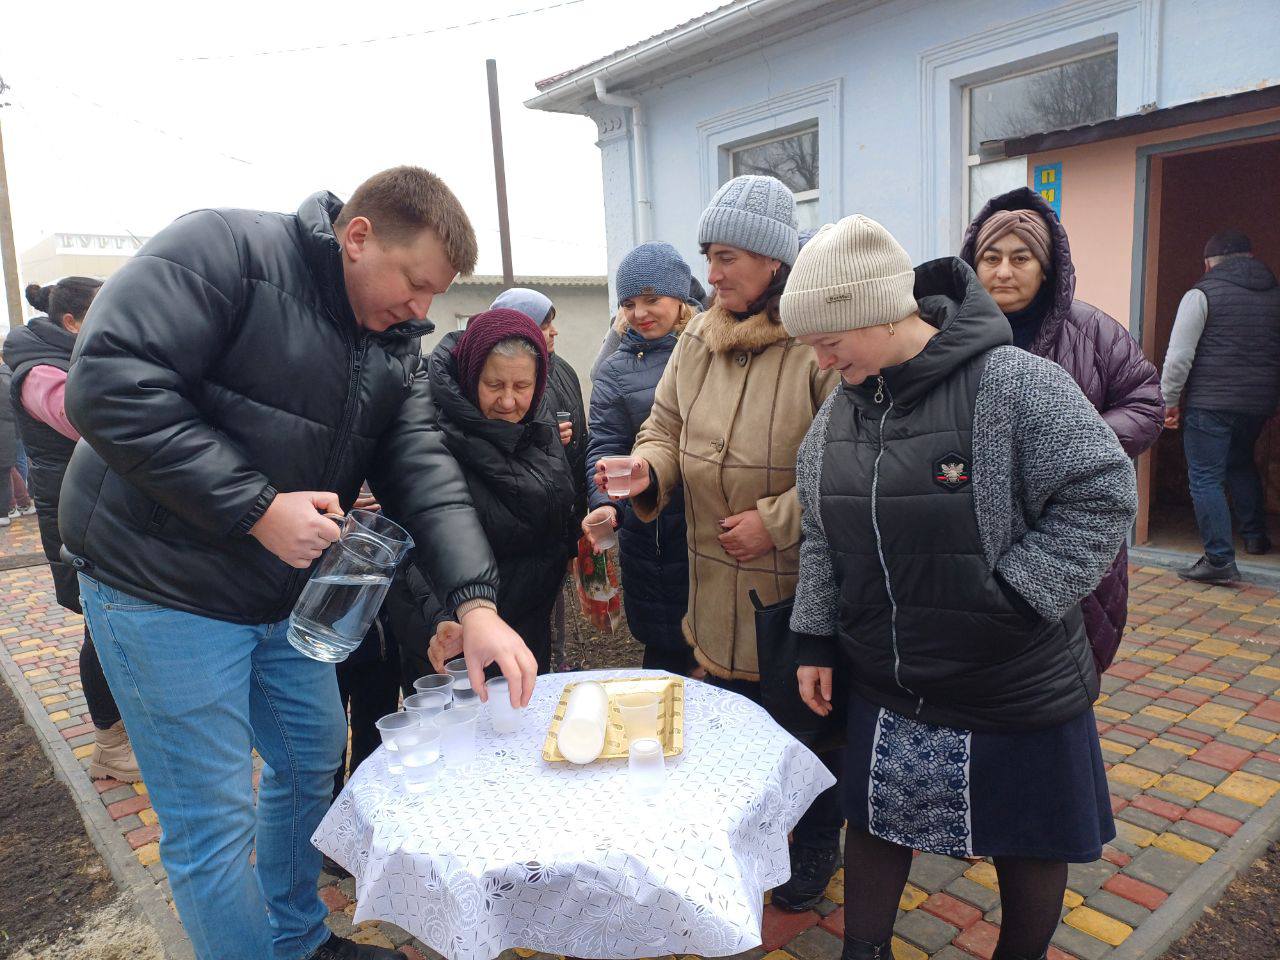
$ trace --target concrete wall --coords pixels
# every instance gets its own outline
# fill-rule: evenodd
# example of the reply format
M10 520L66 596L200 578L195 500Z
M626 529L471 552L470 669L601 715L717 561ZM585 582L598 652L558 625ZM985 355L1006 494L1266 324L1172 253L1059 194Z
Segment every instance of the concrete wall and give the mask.
M538 289L549 297L556 306L558 335L555 346L556 352L573 366L583 387L584 397L589 397L589 371L611 319L607 289L603 276L593 285L571 285L525 283L518 276L516 285ZM434 299L429 315L438 330L423 341L424 352L429 352L444 334L459 328L459 320L485 310L504 288L500 281L489 283L457 283L445 294Z
M696 243L696 220L723 175L723 146L804 119L820 121L821 219L862 212L883 222L917 260L954 252L963 226L962 89L967 85L1114 41L1119 51L1118 111L1121 115L1280 82L1280 23L1274 0L1071 0L933 0L897 0L849 16L821 29L686 73L639 94L647 111L654 237L674 243L697 270L702 266ZM629 119L624 111L602 108L592 114L600 126L610 272L635 241ZM548 73L567 65L548 63Z

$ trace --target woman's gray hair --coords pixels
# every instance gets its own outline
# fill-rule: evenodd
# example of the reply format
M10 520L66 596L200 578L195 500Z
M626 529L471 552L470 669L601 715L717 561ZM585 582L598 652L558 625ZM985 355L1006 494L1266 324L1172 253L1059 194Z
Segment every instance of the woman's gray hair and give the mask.
M509 359L515 359L525 356L532 357L536 362L539 357L538 351L525 337L513 336L502 340L495 344L490 352Z

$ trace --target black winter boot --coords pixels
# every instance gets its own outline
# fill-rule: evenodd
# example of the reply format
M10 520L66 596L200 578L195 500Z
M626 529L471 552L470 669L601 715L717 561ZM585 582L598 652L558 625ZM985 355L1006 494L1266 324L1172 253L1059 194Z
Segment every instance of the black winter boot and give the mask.
M887 940L879 944L873 944L850 937L846 935L842 955L842 960L894 960L892 949L891 940Z
M388 949L374 945L359 944L332 934L328 940L313 953L308 960L408 960L402 951Z
M790 852L791 866L791 877L787 882L772 891L771 904L790 912L801 912L812 909L822 898L828 884L838 868L840 857L839 847L825 848L793 845Z

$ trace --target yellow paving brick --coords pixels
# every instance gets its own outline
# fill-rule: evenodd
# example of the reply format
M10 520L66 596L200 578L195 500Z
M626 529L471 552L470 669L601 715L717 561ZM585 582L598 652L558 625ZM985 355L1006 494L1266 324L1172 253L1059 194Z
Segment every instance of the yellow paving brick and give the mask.
M1217 638L1211 637L1196 644L1190 649L1194 652L1216 657L1231 655L1239 648L1239 644Z
M762 960L795 960L791 956L784 951L780 950L775 950L765 956ZM524 957L528 957L533 956L534 951L520 953Z
M154 825L158 822L158 818L154 810L149 807L139 811L137 815L143 824L149 826Z
M1160 778L1158 774L1146 770L1126 763L1120 763L1113 766L1107 773L1107 779L1138 787L1142 789L1147 789L1154 785Z
M1122 820L1115 820L1115 826L1118 837L1140 847L1149 847L1154 840L1156 836L1153 832Z
M1261 662L1269 659L1269 655L1256 650L1241 648L1232 656L1256 662Z
M1117 946L1123 943L1133 931L1132 927L1089 907L1081 906L1071 911L1063 920L1066 924L1110 945Z
M895 960L929 960L929 955L913 945L896 936L892 938L891 953Z
M1216 852L1209 846L1195 842L1175 834L1166 832L1158 836L1153 842L1153 846L1164 850L1197 863L1204 863Z
M825 890L825 897L838 905L844 905L844 871L841 867L832 877Z
M520 957L526 959L535 955L536 951L524 948L516 948L514 952ZM773 957L782 951L775 951L764 958L766 959Z
M1169 660L1173 659L1174 655L1165 651L1146 649L1136 651L1131 655L1131 659L1136 659L1159 664L1167 663Z
M1171 628L1159 626L1149 623L1145 623L1136 628L1136 632L1159 637L1163 637L1168 635L1172 632ZM1131 605L1131 610L1140 610L1140 605Z
M1214 703L1205 703L1194 710L1188 715L1188 719L1210 725L1225 728L1235 723L1245 715L1245 711Z
M73 750L74 756L78 759L83 759L91 755L94 749L94 744L86 744Z
M964 876L989 889L998 892L998 881L994 867L990 862L982 861L966 870Z
M1211 634L1201 631L1193 630L1185 627L1174 630L1174 635L1199 640L1206 640L1211 638Z
M1102 749L1128 756L1136 752L1135 748L1128 745L1105 739L1100 739L1100 744Z
M1141 709L1139 713L1175 723L1182 720L1186 717L1186 713L1166 708L1153 705L1149 705Z
M1259 666L1250 671L1253 674L1269 679L1276 680L1280 680L1280 668L1269 666Z
M1103 719L1121 722L1129 719L1130 715L1115 709L1103 706L1099 706L1094 708L1095 715Z
M41 704L47 706L54 703L65 701L68 698L63 694L57 694L44 697L40 700Z
M1256 605L1232 601L1218 603L1217 606L1223 609L1237 612L1248 613L1257 609Z
M1275 618L1263 615L1253 614L1246 614L1239 618L1242 621L1256 623L1266 625L1272 625L1277 622Z
M70 715L68 711L64 710L60 710L53 713L49 714L49 720L56 723L65 720L69 719Z
M1186 681L1182 678L1176 677L1172 675L1162 673L1154 671L1148 675L1151 679L1175 685L1181 685Z
M1150 745L1180 753L1186 756L1191 756L1196 752L1196 748L1191 747L1185 744L1157 737L1150 741Z
M899 908L905 911L913 910L926 901L930 897L928 893L908 883L905 887L900 897Z
M1067 889L1064 893L1063 902L1065 907L1069 909L1074 909L1083 904L1084 900L1083 896L1073 890Z
M18 632L17 627L8 627L0 630L0 636L6 636L14 634Z
M382 947L389 950L393 948L392 942L381 929L371 924L362 924L360 928L351 935L350 939L357 943Z
M1267 745L1276 739L1276 734L1259 728L1238 723L1226 728L1226 732L1252 741L1261 745Z
M1147 566L1139 569L1139 572L1144 574L1163 575L1168 573L1169 571L1164 568L1152 566Z
M1275 793L1280 790L1280 783L1261 776L1244 771L1236 771L1214 789L1227 796L1258 806L1261 806L1268 802Z
M1204 677L1194 676L1185 681L1185 685L1218 693L1228 689L1229 685L1225 682Z
M139 795L148 795L148 789L144 782L138 782L133 785L135 792Z
M1213 786L1180 774L1167 774L1159 780L1159 788L1179 796L1198 802L1212 792Z
M135 851L135 855L139 861L144 867L159 862L160 857L159 852L159 846L157 842L153 842L140 847Z

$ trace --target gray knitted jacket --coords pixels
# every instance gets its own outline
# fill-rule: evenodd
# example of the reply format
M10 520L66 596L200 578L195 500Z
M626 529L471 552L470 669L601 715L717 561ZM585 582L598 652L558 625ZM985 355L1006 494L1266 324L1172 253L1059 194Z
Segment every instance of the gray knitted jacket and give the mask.
M974 508L983 551L990 566L1046 620L1057 620L1094 588L1109 567L1137 511L1135 470L1114 435L1061 366L1008 345L990 350L975 401L972 468ZM836 396L835 392L819 410L797 456L797 489L803 515L799 579L791 629L807 637L801 651L801 664L832 665L840 591L818 504L826 432Z

